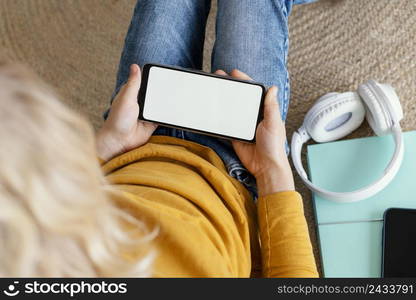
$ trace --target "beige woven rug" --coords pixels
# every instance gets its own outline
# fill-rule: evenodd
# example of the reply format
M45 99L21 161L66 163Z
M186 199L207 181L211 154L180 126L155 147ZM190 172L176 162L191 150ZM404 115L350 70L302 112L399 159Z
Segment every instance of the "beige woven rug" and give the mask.
M306 113L316 98L327 92L353 90L360 83L370 78L390 83L397 89L405 112L405 119L402 124L405 130L416 129L416 67L416 0L322 0L317 3L295 7L290 19L291 43L289 65L292 83L292 98L287 125L289 138L294 129L300 126ZM0 0L0 56L25 63L30 66L57 89L70 107L85 114L96 128L101 124L101 115L108 103L114 85L115 75L123 41L134 6L134 0ZM297 187L304 197L305 209L316 254L317 248L313 214L309 193L297 178ZM213 43L215 2L208 23L205 61L210 62L209 55ZM363 125L353 136L364 136L372 134L367 125ZM209 65L205 62L204 69L209 71Z

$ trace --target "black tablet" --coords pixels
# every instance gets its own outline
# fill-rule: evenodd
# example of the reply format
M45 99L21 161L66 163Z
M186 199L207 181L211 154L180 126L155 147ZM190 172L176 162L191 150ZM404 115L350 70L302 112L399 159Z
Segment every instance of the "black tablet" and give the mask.
M416 277L416 209L395 208L386 209L384 216L383 239L382 277Z
M266 89L262 84L188 69L156 64L147 64L143 67L142 76L142 81L138 97L140 108L140 114L139 119L156 123L161 125L193 131L210 135L249 142L254 142L256 129L263 116L263 105Z

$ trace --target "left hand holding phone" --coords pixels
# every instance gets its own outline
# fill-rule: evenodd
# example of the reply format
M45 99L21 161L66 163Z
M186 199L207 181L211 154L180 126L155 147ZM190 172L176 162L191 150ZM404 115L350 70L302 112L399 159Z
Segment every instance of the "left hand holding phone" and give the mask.
M139 90L141 81L141 71L137 64L130 65L130 72L128 81L120 90L113 102L111 108L108 118L104 123L102 127L97 133L96 138L98 157L106 161L116 156L141 146L147 142L157 127L155 124L138 120L139 113L140 109L137 100Z

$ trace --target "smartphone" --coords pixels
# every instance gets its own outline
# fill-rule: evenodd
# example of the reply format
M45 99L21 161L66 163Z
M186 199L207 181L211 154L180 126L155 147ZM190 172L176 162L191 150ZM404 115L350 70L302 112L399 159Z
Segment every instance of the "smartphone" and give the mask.
M266 89L262 84L193 70L158 64L147 64L143 66L141 86L138 97L140 108L139 119L156 123L162 125L230 139L234 139L249 142L255 142L256 129L263 116L263 105Z
M383 240L383 251L382 274L383 277L416 277L416 209L390 208L384 213Z

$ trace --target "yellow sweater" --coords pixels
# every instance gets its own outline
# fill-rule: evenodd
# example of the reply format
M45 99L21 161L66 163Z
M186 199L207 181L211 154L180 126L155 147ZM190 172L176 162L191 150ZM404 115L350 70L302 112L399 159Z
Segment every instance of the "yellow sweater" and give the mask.
M303 209L301 196L295 192L282 192L258 198L257 208L247 190L236 180L227 174L224 164L212 149L187 141L170 137L153 136L146 145L116 157L103 165L103 169L110 183L115 185L124 195L121 205L132 214L151 226L158 224L160 232L154 242L157 250L157 256L153 268L153 277L247 277L251 276L280 277L317 277L317 272Z

